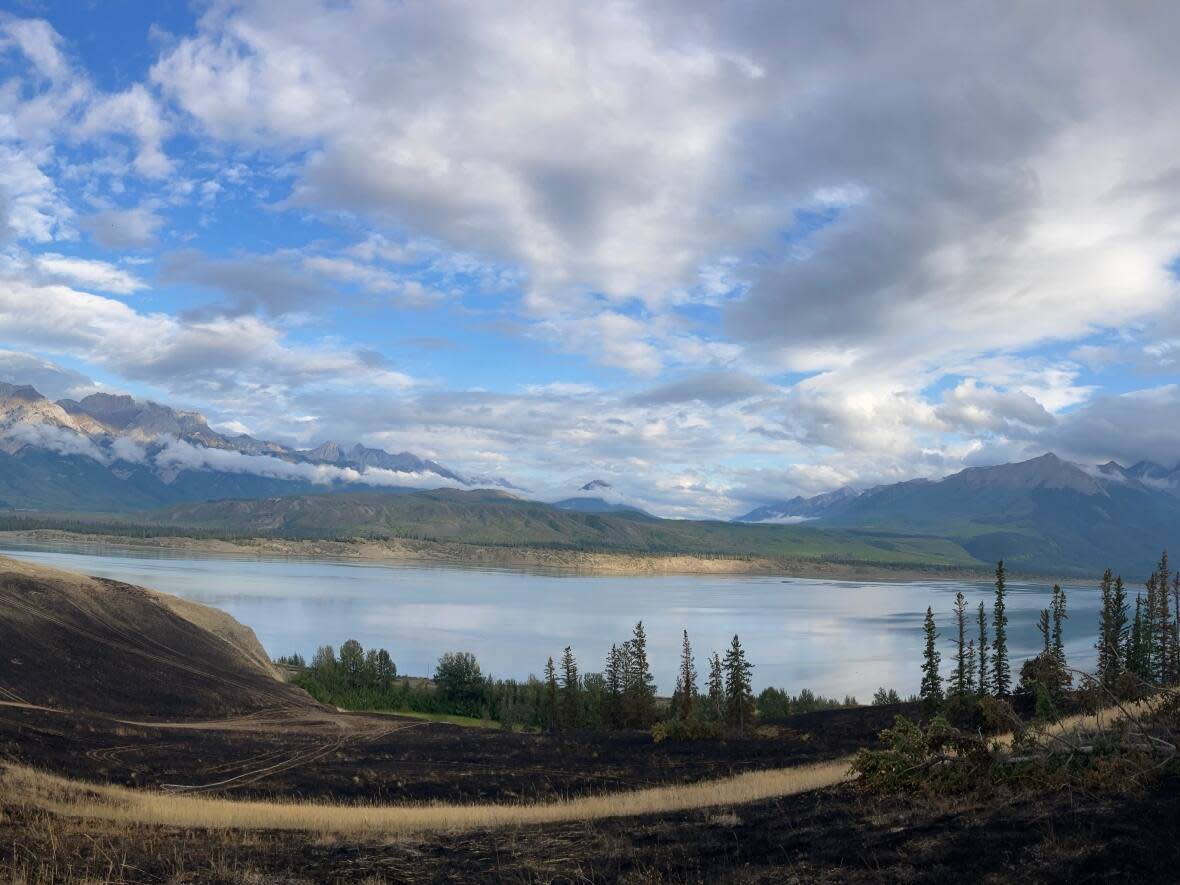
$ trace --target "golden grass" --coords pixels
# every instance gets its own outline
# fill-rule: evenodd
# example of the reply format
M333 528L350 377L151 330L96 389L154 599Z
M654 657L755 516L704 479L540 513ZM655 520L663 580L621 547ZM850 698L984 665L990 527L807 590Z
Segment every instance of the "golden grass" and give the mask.
M459 832L531 825L586 821L731 806L814 791L850 781L851 756L822 763L750 772L723 779L574 798L538 804L489 804L343 805L324 803L221 799L82 783L13 764L0 769L0 789L6 797L64 817L123 823L237 831L278 830L310 831L325 836L398 836L429 832ZM1042 732L1043 739L1106 728L1124 717L1150 713L1155 705L1151 699L1066 718ZM997 738L1001 744L1011 743L1011 734Z
M325 835L393 836L436 831L465 831L643 815L740 804L802 793L835 785L849 779L850 757L819 764L746 773L721 780L653 788L535 804L429 805L375 806L263 801L237 801L134 790L121 787L85 784L14 765L0 774L0 785L9 796L61 816L191 828L246 830L272 829L309 831Z
M1105 730L1117 722L1128 716L1135 718L1152 714L1159 709L1161 702L1158 696L1104 708L1094 713L1083 713L1064 718L1048 725L1042 731L1041 740L1049 740L1058 737ZM1002 746L1011 745L1013 734L1004 734L995 739Z

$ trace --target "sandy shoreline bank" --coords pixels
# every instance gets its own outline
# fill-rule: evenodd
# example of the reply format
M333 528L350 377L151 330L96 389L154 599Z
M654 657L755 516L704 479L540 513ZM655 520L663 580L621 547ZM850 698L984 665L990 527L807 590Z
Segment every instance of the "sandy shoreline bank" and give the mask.
M135 538L117 535L88 534L46 529L0 532L0 545L76 545L146 551L152 550L215 556L274 558L300 558L383 563L450 565L567 572L573 574L615 576L700 575L763 575L844 580L899 581L958 579L987 579L985 570L912 566L884 566L877 564L712 555L622 553L603 551L581 551L526 547L504 547L402 539L342 541L257 538L234 541L180 537Z

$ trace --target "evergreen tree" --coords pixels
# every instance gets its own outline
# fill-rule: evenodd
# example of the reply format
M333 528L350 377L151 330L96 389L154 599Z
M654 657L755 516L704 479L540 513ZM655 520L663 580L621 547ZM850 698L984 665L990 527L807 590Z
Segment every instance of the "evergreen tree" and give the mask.
M1155 627L1155 677L1158 684L1163 685L1168 684L1171 674L1171 666L1173 657L1171 640L1173 629L1172 620L1170 612L1169 585L1171 574L1169 566L1168 553L1164 549L1157 570L1156 578L1157 590L1156 594Z
M605 694L603 716L604 723L607 728L616 728L621 724L622 712L622 701L626 678L626 662L620 649L617 645L613 644L608 654L604 671L604 690Z
M1051 653L1051 642L1050 613L1049 609L1043 609L1039 612L1038 625L1038 630L1041 634L1043 647L1042 654L1047 659Z
M1174 573L1172 585L1172 629L1171 642L1172 656L1170 664L1168 684L1174 684L1180 681L1180 568Z
M1112 656L1115 666L1115 677L1127 667L1125 656L1122 652L1123 646L1130 629L1129 622L1130 618L1126 587L1121 575L1117 575L1115 582L1112 600L1111 636Z
M1136 595L1135 612L1131 627L1128 633L1125 660L1126 669L1142 681L1147 681L1150 677L1150 660L1147 652L1146 627L1144 612L1144 600L1141 594Z
M708 686L707 711L711 720L718 722L723 720L726 697L722 663L718 654L714 652L709 660L710 668Z
M1007 697L1011 688L1011 672L1008 654L1006 630L1007 625L1006 606L1006 575L1003 562L1001 559L997 564L995 575L995 600L993 608L993 666L992 687L999 698Z
M746 660L744 651L740 644L739 637L735 634L724 661L725 685L725 720L727 725L740 733L753 724L754 704L751 681L752 665Z
M1145 679L1154 683L1159 669L1159 656L1157 618L1159 608L1158 573L1153 571L1146 584L1146 596L1143 608L1143 622L1140 635L1143 673Z
M677 717L682 720L688 720L692 715L697 698L697 675L692 651L687 630L683 630L682 652L676 692L674 708Z
M1052 624L1052 652L1060 666L1064 669L1066 665L1066 658L1064 649L1063 628L1063 622L1068 618L1066 593L1060 586L1055 584L1053 588L1050 608Z
M648 663L646 647L646 635L641 621L635 625L632 639L628 642L627 657L627 673L624 694L624 710L627 724L633 727L646 728L654 721L655 684Z
M956 594L954 609L957 632L956 661L955 669L951 681L951 695L955 697L964 697L968 692L969 673L967 659L966 631L967 621L967 603L964 595L961 591Z
M1112 570L1106 569L1100 585L1100 612L1099 635L1095 647L1098 653L1097 660L1098 677L1101 684L1111 690L1116 684L1120 670L1122 635L1126 619L1125 598L1124 594L1122 615L1123 623L1119 624L1119 612Z
M967 664L967 677L966 690L969 695L973 695L977 693L976 673L977 675L975 640L970 638L968 645L966 656Z
M566 646L562 656L560 684L561 693L560 714L560 724L563 729L576 729L580 723L580 709L581 705L580 686L576 661L570 646Z
M988 650L989 646L987 617L984 602L980 601L978 607L977 620L979 631L977 650L978 659L977 668L977 691L981 696L989 694L991 690L991 673L989 665Z
M543 711L547 731L553 731L557 723L559 690L556 669L553 658L549 656L545 670L545 685Z
M941 676L939 671L941 656L937 648L937 630L933 614L932 608L928 607L924 624L925 645L922 669L923 673L920 690L920 698L930 707L936 707L943 697Z

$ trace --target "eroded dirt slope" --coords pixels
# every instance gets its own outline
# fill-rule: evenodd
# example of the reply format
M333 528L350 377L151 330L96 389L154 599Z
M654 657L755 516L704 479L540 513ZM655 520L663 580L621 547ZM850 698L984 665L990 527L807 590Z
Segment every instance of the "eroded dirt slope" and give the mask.
M277 681L253 633L221 612L119 582L88 577L0 557L0 701L72 711L154 720L210 718L244 714L267 708L313 705L302 691Z

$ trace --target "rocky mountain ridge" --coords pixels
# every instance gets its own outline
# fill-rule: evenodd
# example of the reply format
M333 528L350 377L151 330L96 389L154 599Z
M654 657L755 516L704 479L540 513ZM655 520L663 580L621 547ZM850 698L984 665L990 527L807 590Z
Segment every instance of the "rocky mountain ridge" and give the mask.
M0 383L0 502L12 509L136 509L215 497L296 494L339 487L366 488L508 485L501 480L476 480L409 452L392 453L358 444L348 447L330 441L305 451L245 434L228 435L214 430L203 415L124 395L97 393L79 399L49 400L30 385Z

